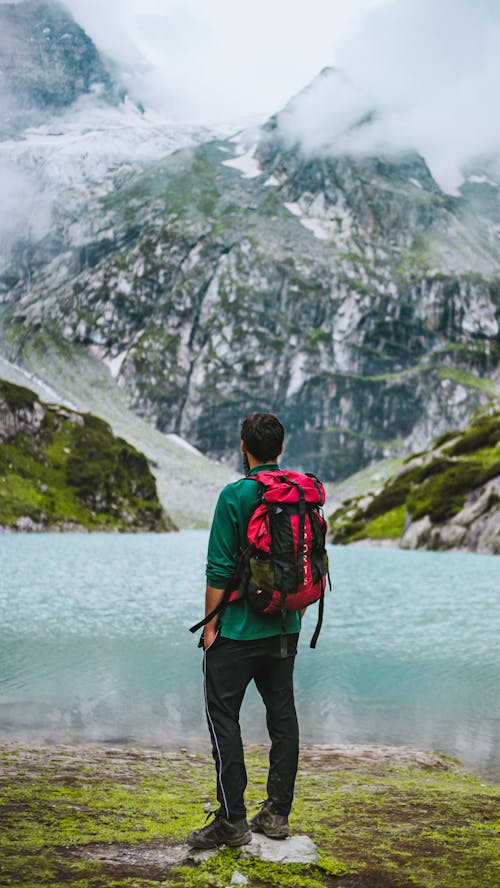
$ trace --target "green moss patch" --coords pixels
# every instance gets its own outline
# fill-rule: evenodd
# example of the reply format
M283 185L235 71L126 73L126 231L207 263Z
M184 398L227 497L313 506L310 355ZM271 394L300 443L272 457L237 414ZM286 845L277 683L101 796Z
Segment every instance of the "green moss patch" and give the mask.
M500 414L497 413L492 415L487 415L477 418L459 438L455 443L444 451L453 456L471 454L485 447L490 448L497 446L500 442Z
M439 366L436 375L439 380L450 380L466 387L476 389L484 393L489 396L494 396L497 392L497 386L493 380L483 377L479 377L468 371L462 369L445 366Z
M417 520L428 514L433 523L442 522L456 514L460 511L466 500L468 492L478 486L486 480L484 467L481 462L474 460L458 462L452 465L448 465L443 471L426 479L422 484L415 487L410 493L407 500L408 509L413 519Z
M215 780L213 761L209 754L153 751L121 747L17 746L10 744L0 747L0 886L63 886L117 886L179 885L188 888L225 888L236 870L246 876L250 886L377 888L477 888L479 873L481 888L492 888L497 882L500 787L479 782L442 755L370 748L368 753L309 747L302 750L294 807L290 821L293 834L308 834L320 849L318 865L281 865L242 857L239 849L224 849L205 862L158 866L159 853L178 850L189 830L204 823L203 804L213 799ZM264 795L268 753L260 748L247 751L249 782L246 799L252 812Z
M375 539L398 539L402 534L407 509L404 503L368 522L364 528L363 532L368 538Z
M36 394L32 391L24 387L12 384L4 380L0 380L0 398L4 400L8 407L12 411L17 411L32 408L37 398Z

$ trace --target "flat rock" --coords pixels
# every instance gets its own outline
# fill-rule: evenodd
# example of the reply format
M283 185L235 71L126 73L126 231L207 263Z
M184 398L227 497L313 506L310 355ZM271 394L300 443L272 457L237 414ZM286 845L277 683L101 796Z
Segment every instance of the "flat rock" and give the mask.
M130 845L115 843L91 844L71 849L71 856L98 861L112 868L116 867L133 873L152 872L160 874L171 867L183 865L189 858L189 850L187 845L165 843L160 840L150 843L138 843Z
M254 834L251 843L242 847L242 857L254 857L276 863L301 863L306 864L317 863L319 856L316 846L308 836L293 836L283 840L272 839L260 834Z
M299 863L306 864L317 863L319 856L316 846L308 836L293 836L283 840L272 839L260 834L254 834L251 843L240 847L242 858L257 858L276 863ZM202 851L187 849L186 859L198 862L208 859L218 853L220 849L213 849Z

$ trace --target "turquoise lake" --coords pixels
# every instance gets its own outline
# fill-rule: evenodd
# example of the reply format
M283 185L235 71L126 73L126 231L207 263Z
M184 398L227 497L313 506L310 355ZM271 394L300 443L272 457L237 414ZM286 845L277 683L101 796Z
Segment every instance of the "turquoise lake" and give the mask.
M119 742L208 749L201 678L201 653L188 627L203 615L204 563L208 534L204 530L161 535L3 534L0 538L0 739ZM500 775L500 558L486 555L403 552L397 549L330 547L333 590L327 601L324 626L315 652L308 648L316 620L316 606L305 615L296 665L296 696L303 743L331 744L374 743L419 746L457 756L469 767L489 778ZM262 703L252 686L244 702L241 727L247 743L267 740Z

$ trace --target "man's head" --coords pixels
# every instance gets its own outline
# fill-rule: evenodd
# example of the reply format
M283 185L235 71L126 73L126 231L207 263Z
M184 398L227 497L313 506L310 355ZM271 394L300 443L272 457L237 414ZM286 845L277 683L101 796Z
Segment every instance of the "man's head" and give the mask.
M247 456L252 457L259 463L274 462L282 452L284 436L284 427L275 415L267 413L255 413L246 417L243 421L241 427L242 450Z

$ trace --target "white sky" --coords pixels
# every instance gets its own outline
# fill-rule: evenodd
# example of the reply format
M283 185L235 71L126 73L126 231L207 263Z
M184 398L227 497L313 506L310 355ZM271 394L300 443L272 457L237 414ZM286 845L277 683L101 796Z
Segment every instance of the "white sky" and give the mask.
M376 154L385 151L418 150L425 158L434 176L445 190L453 192L462 179L461 170L465 161L483 155L500 160L500 0L396 0L365 15L356 30L336 47L336 61L346 77L325 77L295 103L296 111L286 120L291 139L313 153L343 151ZM377 113L372 123L360 129L351 127L370 110Z
M130 92L168 115L193 123L211 123L271 113L281 108L293 94L302 88L324 67L335 61L335 48L360 26L368 10L390 4L391 0L231 0L66 0L66 4L100 49L127 66L132 73L129 82Z

